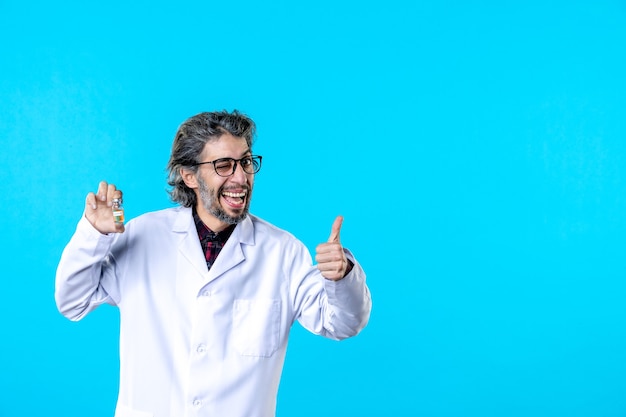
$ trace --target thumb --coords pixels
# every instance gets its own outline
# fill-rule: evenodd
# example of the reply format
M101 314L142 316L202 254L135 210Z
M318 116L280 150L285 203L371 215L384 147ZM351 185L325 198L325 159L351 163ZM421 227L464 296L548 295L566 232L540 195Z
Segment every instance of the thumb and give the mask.
M339 243L340 241L340 231L342 224L343 220L343 216L337 216L333 224L331 229L331 233L328 240L328 243Z

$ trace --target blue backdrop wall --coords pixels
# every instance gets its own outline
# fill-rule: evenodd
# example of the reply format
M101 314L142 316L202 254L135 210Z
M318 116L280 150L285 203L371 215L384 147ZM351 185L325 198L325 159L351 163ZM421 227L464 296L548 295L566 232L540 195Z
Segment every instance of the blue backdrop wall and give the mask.
M294 327L279 395L278 416L577 417L626 416L626 3L622 1L403 1L307 1L53 2L5 0L0 1L0 190L2 242L2 280L0 366L0 416L111 417L118 385L118 310L104 305L78 324L69 322L56 311L53 298L55 265L82 212L84 197L102 178L124 189L127 217L169 206L164 173L175 129L186 118L203 110L238 109L255 118L259 129L255 151L265 157L263 170L258 174L252 211L301 238L311 250L328 236L334 216L344 214L343 243L355 253L365 267L375 303L370 323L360 336L337 344Z

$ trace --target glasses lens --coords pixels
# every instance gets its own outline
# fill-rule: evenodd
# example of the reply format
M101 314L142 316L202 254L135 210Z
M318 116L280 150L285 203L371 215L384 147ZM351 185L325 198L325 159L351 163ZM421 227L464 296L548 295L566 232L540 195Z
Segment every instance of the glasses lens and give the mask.
M215 161L214 164L215 170L218 175L223 176L230 176L233 172L233 170L234 160L229 158L226 158Z
M260 169L261 167L261 163L262 157L260 156L253 156L251 159L252 165L251 163L251 167L253 171L253 173L257 173Z
M260 167L260 157L256 156L252 156L252 157L243 158L240 163L244 171L245 172L249 174L253 174L259 171Z
M250 157L243 158L240 160L235 160L231 158L225 158L217 160L213 162L216 173L221 176L225 177L229 177L234 173L235 169L235 164L238 163L240 164L244 172L249 174L253 174L259 171L261 167L261 156L252 156Z

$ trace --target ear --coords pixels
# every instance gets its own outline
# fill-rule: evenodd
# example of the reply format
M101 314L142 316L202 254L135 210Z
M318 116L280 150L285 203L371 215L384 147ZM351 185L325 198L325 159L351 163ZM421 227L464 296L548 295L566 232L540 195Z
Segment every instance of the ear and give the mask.
M182 168L180 168L180 174L184 182L189 188L194 189L198 188L198 184L197 182L196 175L193 171Z

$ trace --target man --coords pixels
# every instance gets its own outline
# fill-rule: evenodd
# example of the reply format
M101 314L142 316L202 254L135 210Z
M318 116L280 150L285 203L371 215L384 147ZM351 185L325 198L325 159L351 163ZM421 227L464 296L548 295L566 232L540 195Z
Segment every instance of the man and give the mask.
M63 252L57 271L55 297L59 311L71 320L79 320L103 302L115 305L120 309L120 385L115 417L181 417L185 416L268 417L275 415L277 391L284 361L290 328L295 320L313 333L338 340L356 335L367 323L372 303L363 270L349 251L342 248L339 238L342 218L338 216L331 228L330 239L316 248L315 267L307 248L290 234L248 213L255 177L261 166L262 157L252 154L252 140L255 134L255 123L241 112L223 112L197 114L184 122L176 133L168 166L171 199L181 206L141 215L125 224L115 222L112 212L113 199L122 199L122 191L102 181L96 193L87 194L85 210L74 235Z

